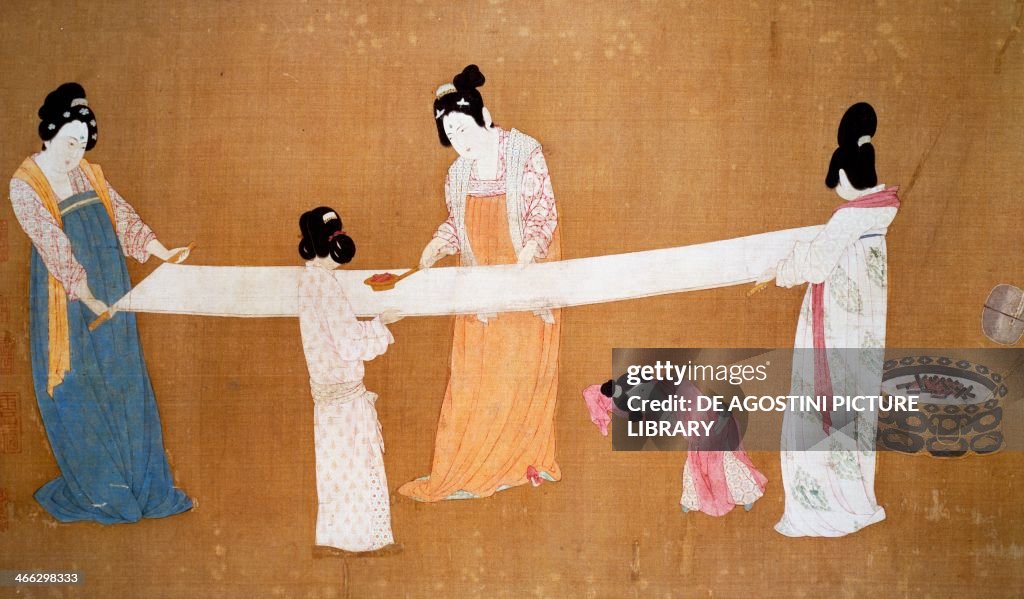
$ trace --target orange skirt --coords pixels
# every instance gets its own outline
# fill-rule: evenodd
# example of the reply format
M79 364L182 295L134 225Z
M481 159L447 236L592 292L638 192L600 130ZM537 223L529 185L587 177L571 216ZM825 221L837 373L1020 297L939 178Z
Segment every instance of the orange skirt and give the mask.
M489 496L498 491L528 482L527 471L532 466L545 480L558 481L561 475L555 456L555 415L558 381L558 357L560 333L560 313L553 309L555 324L548 324L531 312L500 313L484 324L474 315L456 317L449 379L440 414L430 475L400 486L399 493L426 502ZM511 264L516 261L508 228L504 195L483 198L467 197L466 224L469 240L479 265ZM561 259L557 228L546 260Z

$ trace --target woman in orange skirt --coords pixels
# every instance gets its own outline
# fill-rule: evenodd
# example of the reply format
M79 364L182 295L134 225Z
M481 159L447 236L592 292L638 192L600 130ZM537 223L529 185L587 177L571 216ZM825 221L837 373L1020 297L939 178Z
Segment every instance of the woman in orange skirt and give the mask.
M556 459L554 421L557 395L560 318L557 310L456 316L449 380L440 415L430 475L403 485L398 492L422 502L483 497L513 486L561 479ZM539 260L560 260L555 200L540 143L515 129L505 130L494 126L478 90L485 78L474 64L437 90L433 109L441 144L453 147L460 156L449 169L445 190L449 216L424 250L420 268L427 268L444 256L459 253L462 266L512 264L526 265Z

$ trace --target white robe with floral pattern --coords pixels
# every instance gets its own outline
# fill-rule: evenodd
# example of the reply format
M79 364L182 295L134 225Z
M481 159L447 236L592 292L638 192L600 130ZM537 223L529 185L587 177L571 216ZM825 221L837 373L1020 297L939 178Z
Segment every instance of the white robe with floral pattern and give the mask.
M893 207L865 208L852 207L837 211L820 234L809 243L800 242L777 267L777 285L784 287L825 282L823 295L825 336L833 395L856 395L872 389L874 395L880 392L887 305L886 244L884 236L898 209ZM786 536L839 537L885 519L885 510L877 503L874 491L877 412L858 412L843 433L823 434L821 413L786 411L784 418L781 449L782 471L785 493L785 511L775 530ZM801 309L795 342L791 395L815 396L813 346L812 291L809 284Z
M377 395L363 387L364 362L384 353L394 337L378 317L368 321L357 320L340 284L330 271L314 265L306 265L299 283L299 316L302 339L314 401L314 424L318 504L316 531L316 544L355 552L377 550L393 542L390 518L390 499L383 459L384 446L375 406Z

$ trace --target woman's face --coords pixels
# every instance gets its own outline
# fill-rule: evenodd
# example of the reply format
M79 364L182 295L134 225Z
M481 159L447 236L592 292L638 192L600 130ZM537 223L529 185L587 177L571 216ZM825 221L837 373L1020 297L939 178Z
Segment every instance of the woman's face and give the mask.
M488 133L488 129L477 124L473 117L461 112L450 112L443 117L443 124L445 132L452 146L460 156L475 160L481 157L485 152L485 148L491 139Z
M52 164L65 172L69 172L78 166L85 154L88 138L88 127L80 121L73 121L64 125L52 140L45 142L46 152L53 157Z

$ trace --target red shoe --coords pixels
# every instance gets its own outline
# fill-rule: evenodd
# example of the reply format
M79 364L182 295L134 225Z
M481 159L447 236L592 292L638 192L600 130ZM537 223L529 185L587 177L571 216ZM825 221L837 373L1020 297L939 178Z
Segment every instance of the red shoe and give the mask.
M536 487L540 485L543 481L535 467L531 465L527 469L526 475L532 486Z

